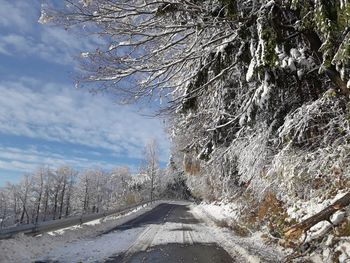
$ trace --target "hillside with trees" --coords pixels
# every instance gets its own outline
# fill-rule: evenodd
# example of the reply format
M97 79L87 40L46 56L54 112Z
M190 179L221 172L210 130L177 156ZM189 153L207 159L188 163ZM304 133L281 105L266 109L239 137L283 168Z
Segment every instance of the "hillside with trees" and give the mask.
M84 69L77 86L99 89L115 94L122 102L149 101L160 100L161 106L159 113L167 119L168 130L173 142L172 169L185 174L187 184L195 197L210 202L238 203L240 207L240 225L252 231L264 229L267 234L267 242L275 242L295 249L294 258L312 255L324 262L336 262L350 251L337 248L349 243L349 178L350 160L349 99L350 83L349 66L350 44L350 2L343 0L328 1L324 0L204 0L131 0L69 0L64 7L44 5L40 22L57 24L67 27L83 27L85 34L99 34L104 41L97 50L82 51L81 64ZM288 228L328 207L326 216L317 217L306 227L302 224L292 236ZM330 205L344 195L342 201ZM315 235L309 232L316 226Z

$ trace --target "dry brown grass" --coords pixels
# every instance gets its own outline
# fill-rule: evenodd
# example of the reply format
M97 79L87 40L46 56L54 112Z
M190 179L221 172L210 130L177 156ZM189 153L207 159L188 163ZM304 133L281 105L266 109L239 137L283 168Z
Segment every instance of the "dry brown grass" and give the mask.
M270 234L275 237L279 238L283 237L284 230L295 223L295 221L289 219L283 202L277 199L276 195L272 192L268 192L260 203L258 207L257 220L262 223L266 222L270 230Z
M184 169L187 174L192 175L199 175L201 169L200 165L200 161L195 158L191 156L185 156L184 161Z
M349 219L346 219L345 221L338 226L335 232L336 236L341 237L349 237L350 235L350 223Z
M220 227L227 228L231 230L238 236L242 237L246 237L250 235L250 231L244 226L241 225L236 222L233 221L229 222L226 220L221 220L216 222L216 225Z

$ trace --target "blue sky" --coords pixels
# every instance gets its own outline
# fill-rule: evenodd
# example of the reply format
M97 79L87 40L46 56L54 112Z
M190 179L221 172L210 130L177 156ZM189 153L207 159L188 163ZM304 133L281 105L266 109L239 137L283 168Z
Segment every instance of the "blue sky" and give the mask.
M106 94L93 95L86 90L74 88L73 78L78 67L76 58L82 52L92 50L104 43L102 39L87 37L56 27L42 25L37 22L40 15L40 1L16 0L0 0L0 148L0 186L4 185L6 181L17 182L23 173L30 173L40 166L44 165L55 167L66 164L81 169L98 166L107 169L122 165L128 165L135 170L141 159L144 146L151 137L156 139L160 149L160 158L164 166L169 156L169 144L162 120L153 118L147 118L139 113L140 107L135 105L122 106L115 103L114 98Z

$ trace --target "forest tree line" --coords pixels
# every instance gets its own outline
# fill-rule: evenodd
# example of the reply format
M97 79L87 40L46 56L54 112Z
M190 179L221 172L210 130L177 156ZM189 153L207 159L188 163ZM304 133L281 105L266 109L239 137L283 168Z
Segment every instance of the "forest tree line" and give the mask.
M117 208L125 204L131 204L135 202L137 198L131 194L133 189L131 174L127 167L120 167L115 169L111 172L107 172L100 169L91 169L79 172L71 167L63 166L56 169L45 168L45 167L37 169L33 174L25 174L19 183L8 183L0 191L0 227L14 225L36 223L43 221L54 220L68 217L73 215L77 215L102 212ZM146 188L145 183L148 177L144 174L146 180L138 188Z
M126 166L117 167L110 171L106 171L101 168L92 168L79 171L69 166L63 166L55 168L42 167L31 173L26 173L18 183L8 183L0 189L0 229L9 226L44 222L42 221L57 220L73 216L95 213L101 213L117 209L122 206L135 204L159 198L188 198L190 194L185 184L183 175L172 168L164 169L160 167L157 145L153 139L144 148L144 158L137 172L133 172Z

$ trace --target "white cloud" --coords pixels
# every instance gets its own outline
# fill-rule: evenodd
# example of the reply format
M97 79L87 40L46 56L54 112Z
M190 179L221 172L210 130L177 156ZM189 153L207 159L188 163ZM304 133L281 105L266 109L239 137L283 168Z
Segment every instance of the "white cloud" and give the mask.
M23 57L30 56L35 56L50 62L67 65L74 63L73 56L77 57L83 51L95 50L98 44L104 43L102 39L95 36L84 36L82 31L72 30L67 31L59 27L45 25L41 25L37 22L40 15L40 5L31 3L25 0L16 1L0 0L0 28L5 30L0 37L0 54Z
M28 21L36 17L38 12L39 6L35 1L14 1L0 0L0 26L7 28L12 27L10 28L15 28L19 31L25 32L32 29L32 23L28 23Z
M141 158L144 146L149 138L155 138L159 143L161 161L167 162L169 145L160 120L152 119L146 119L135 113L135 109L130 106L119 106L112 103L111 99L100 95L96 96L55 83L44 83L34 79L19 77L9 80L0 79L0 133L65 143L79 144L96 148L96 157L103 159L97 149L106 149L112 151L111 155L116 157L135 158ZM80 52L94 50L97 45L101 45L103 40L92 36L88 37L56 27L44 26L37 23L40 13L39 1L15 0L0 0L0 54L19 57L38 57L46 61L67 65L70 71L74 65L72 55L78 56ZM21 149L0 148L0 168L9 170L31 171L44 163L55 165L70 162L83 165L102 165L107 169L111 164L105 162L97 162L75 158L71 160L65 156L59 156L49 151L44 153L37 152ZM48 67L52 66L47 62Z
M0 50L2 50L2 52L0 53L14 55L16 54L21 55L25 55L34 54L37 49L33 43L28 39L20 35L16 34L8 34L0 37Z
M0 81L0 103L1 107L0 116L0 132L9 134L60 142L70 143L111 150L115 156L131 158L142 158L143 147L150 138L155 138L160 146L161 160L166 162L168 157L169 142L165 135L161 121L157 119L147 119L136 113L134 108L130 106L121 106L112 103L111 99L98 95L93 96L89 93L52 83L41 83L37 81L28 79L22 79L15 81Z
M91 50L95 48L97 40L95 39L85 39L85 41L79 40L77 36L59 28L53 28L46 27L41 32L40 40L27 35L23 35L16 33L11 33L0 36L0 54L22 57L33 56L38 57L47 61L59 64L68 65L74 64L74 56L76 57L84 50Z
M117 165L102 161L93 161L86 158L68 158L62 155L48 151L40 151L32 149L23 149L11 147L4 147L0 146L0 169L15 171L20 172L33 172L39 167L43 166L47 166L52 168L56 168L60 166L67 165L71 166L77 169L82 169L94 167L101 167L110 170Z

